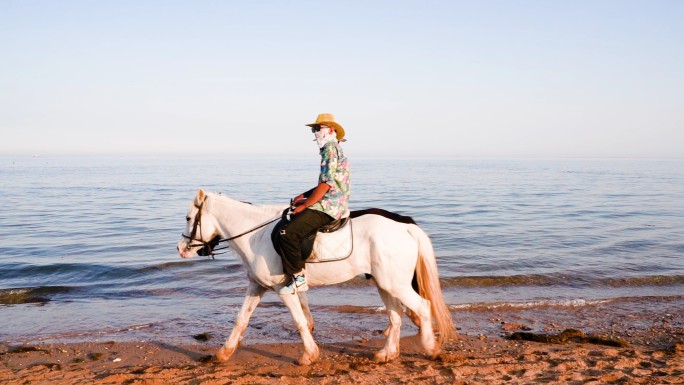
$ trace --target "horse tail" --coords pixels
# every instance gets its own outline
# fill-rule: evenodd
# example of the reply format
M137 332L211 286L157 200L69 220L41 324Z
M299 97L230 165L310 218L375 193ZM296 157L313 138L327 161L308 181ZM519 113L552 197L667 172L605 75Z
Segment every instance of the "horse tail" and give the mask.
M452 320L451 314L444 301L440 284L438 271L433 247L429 237L421 228L415 225L409 225L408 231L418 243L418 259L416 269L416 278L420 296L430 301L433 318L436 331L439 332L438 341L441 346L450 339L456 337L456 332Z

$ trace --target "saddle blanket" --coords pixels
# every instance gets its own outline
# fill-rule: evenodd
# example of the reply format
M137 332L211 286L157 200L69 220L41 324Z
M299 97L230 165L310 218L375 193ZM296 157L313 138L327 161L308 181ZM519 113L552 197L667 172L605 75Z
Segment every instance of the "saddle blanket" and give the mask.
M309 263L315 263L335 261L344 259L350 256L353 250L352 221L347 219L342 227L331 232L321 231L316 232L306 241L313 242L312 246L304 245L302 250L306 256L310 246L311 249L310 255L306 262Z

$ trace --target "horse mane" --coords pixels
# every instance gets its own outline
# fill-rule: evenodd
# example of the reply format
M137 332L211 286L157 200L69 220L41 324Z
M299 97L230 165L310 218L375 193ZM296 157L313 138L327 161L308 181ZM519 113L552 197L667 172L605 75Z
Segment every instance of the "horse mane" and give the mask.
M269 213L274 210L278 211L282 211L284 207L283 205L267 205L255 204L251 202L242 200L238 200L230 197L219 192L206 192L207 196L212 196L212 197L221 201L231 201L237 203L244 204L251 207L255 210L262 210Z
M405 216L388 211L383 209L377 208L371 208L369 209L359 210L355 210L350 212L350 218L355 218L359 217L363 215L379 215L394 221L407 224L418 224L409 216Z

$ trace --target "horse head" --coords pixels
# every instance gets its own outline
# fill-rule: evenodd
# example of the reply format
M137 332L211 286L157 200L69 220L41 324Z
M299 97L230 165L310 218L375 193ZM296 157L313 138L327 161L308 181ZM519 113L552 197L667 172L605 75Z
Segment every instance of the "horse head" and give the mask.
M177 245L177 250L182 258L191 258L196 254L202 256L206 256L213 255L213 250L219 242L220 237L218 228L215 217L211 213L212 198L205 193L203 189L199 189L196 196L190 205L186 217L186 227L180 240Z

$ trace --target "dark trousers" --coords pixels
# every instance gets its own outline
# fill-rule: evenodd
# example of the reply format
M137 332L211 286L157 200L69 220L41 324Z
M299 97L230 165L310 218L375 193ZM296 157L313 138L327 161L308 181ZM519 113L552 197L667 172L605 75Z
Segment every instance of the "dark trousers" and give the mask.
M283 261L283 269L285 274L290 276L302 270L305 265L305 260L308 256L302 256L301 243L302 239L320 227L330 223L335 219L319 210L307 209L297 215L292 217L292 219L281 231L278 235L279 239L279 248L278 252L281 256Z

